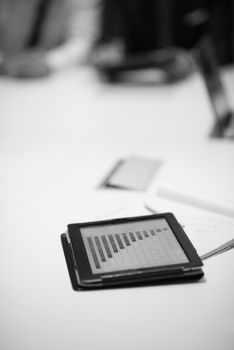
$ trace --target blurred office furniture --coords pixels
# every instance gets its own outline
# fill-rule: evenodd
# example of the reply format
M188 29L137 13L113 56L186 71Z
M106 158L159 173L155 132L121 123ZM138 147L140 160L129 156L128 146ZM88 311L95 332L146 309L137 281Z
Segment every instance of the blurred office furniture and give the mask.
M214 126L212 129L211 136L216 137L226 137L232 139L234 138L234 115L229 103L224 86L222 81L221 72L218 61L217 56L217 52L213 40L209 37L203 37L200 41L196 47L194 51L194 57L200 70L202 76L204 80L205 85L207 89L207 95L209 98L214 113Z

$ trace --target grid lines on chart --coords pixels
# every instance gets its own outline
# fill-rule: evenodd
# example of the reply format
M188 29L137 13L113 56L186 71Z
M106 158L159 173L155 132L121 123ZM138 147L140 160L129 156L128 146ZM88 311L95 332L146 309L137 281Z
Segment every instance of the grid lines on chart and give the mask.
M154 267L174 264L188 262L188 259L169 226L164 224L159 227L155 227L138 230L130 230L123 232L103 232L101 230L90 235L83 237L85 246L90 264L93 273L102 273L132 269Z

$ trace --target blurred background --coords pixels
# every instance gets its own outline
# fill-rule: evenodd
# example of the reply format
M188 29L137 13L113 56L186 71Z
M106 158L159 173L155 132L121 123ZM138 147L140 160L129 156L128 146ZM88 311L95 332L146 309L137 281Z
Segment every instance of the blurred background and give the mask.
M83 54L82 59L100 69L112 66L118 66L118 69L146 67L152 63L152 58L149 53L160 51L161 56L154 57L154 65L171 69L172 60L179 71L181 67L178 60L178 52L187 52L194 48L202 37L207 34L212 37L216 47L219 63L225 65L233 63L234 59L234 2L230 0L119 0L0 0L0 60L1 74L22 77L48 76L54 69L52 61L48 57L48 53L58 48L63 49L63 61L71 54L71 45L67 48L69 43L73 42L73 60L68 61L73 63L80 60L78 46L83 47ZM179 72L183 76L189 69L183 65L184 72Z

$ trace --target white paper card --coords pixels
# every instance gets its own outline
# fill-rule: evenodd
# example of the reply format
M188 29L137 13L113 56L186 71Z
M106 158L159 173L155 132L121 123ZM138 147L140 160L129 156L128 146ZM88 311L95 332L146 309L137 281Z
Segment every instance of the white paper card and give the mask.
M147 189L147 188L154 176L156 171L161 165L161 161L158 161L141 157L133 156L126 159L119 163L115 170L107 180L106 185L125 189L138 190L143 190Z

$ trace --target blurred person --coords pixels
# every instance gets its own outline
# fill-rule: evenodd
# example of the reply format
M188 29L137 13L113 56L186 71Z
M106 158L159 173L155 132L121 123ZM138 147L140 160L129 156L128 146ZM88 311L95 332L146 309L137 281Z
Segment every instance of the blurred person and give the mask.
M75 60L79 54L80 46L79 42L86 41L86 45L91 42L91 38L94 34L92 29L94 22L93 9L98 2L93 0L0 0L0 73L14 77L27 78L44 77L51 73L54 68L63 66Z
M193 69L191 63L188 52L196 42L203 31L206 20L205 8L207 0L136 0L103 0L101 4L102 11L101 15L100 32L93 55L93 61L97 68L108 77L112 81L118 80L124 76L128 70L135 70L151 68L158 68L163 71L167 81L174 81L185 78ZM194 25L189 26L184 19L188 13L191 17L191 21L194 20Z
M102 0L101 5L101 13L100 32L92 57L94 65L111 81L118 81L126 76L128 70L135 71L144 68L160 68L170 82L187 76L194 68L189 54L202 38L208 34L213 37L221 63L231 62L234 57L233 30L234 0L120 0Z

